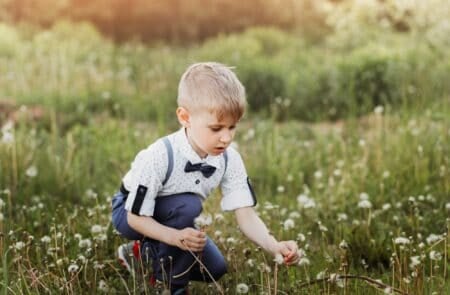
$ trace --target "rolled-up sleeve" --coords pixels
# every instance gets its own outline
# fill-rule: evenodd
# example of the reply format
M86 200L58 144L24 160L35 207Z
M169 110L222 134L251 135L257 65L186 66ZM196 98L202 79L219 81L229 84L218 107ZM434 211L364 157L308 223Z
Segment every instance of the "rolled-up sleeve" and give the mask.
M167 156L167 152L164 145L161 141L157 141L146 149L139 152L132 164L130 170L123 179L124 186L129 192L125 205L125 209L137 215L148 216L153 216L155 205L155 199L163 185L162 185L168 165Z
M226 170L221 182L221 189L222 193L221 208L225 211L229 211L244 207L256 206L256 197L250 182L242 159L239 153L232 148L227 148L228 161Z

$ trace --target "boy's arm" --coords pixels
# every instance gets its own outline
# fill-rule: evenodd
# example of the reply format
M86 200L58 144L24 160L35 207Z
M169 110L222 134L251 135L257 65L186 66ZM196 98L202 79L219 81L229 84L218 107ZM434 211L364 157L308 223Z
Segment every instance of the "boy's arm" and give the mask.
M278 253L282 255L285 263L289 265L295 263L299 258L298 251L298 247L295 241L283 241L279 242L271 235L263 222L256 213L253 207L244 207L235 210L236 219L241 230L248 238L268 252L272 253L275 257Z
M154 218L146 216L139 216L128 212L127 214L128 222L131 228L147 237L157 240L169 245L175 246L183 250L190 250L194 252L202 251L206 243L206 238L205 233L188 227L180 230L163 225L155 220Z

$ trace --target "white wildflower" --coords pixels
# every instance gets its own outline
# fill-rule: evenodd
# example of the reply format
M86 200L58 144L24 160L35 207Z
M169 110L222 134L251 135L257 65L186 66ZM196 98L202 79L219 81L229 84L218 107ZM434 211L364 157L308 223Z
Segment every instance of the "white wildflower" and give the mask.
M220 222L224 221L225 219L223 214L217 213L214 217L215 221Z
M27 169L25 173L26 175L27 176L31 178L36 177L38 174L38 170L35 165L31 166Z
M103 232L103 227L100 225L96 225L98 224L94 225L91 228L91 233L95 235L95 234L99 234Z
M25 247L25 243L21 241L19 241L14 244L14 248L17 250L20 250L24 248Z
M402 237L397 237L394 241L395 244L406 245L406 244L410 244L410 240L408 238Z
M298 204L299 203L303 208L307 209L308 208L312 208L316 207L316 204L314 200L310 198L307 195L303 194L302 194L297 197Z
M281 185L277 187L277 191L278 193L282 193L285 192L285 187Z
M450 203L446 203L445 207L447 211L450 211Z
M376 115L381 115L383 113L384 109L384 107L380 105L379 105L375 107L374 112Z
M212 224L212 216L209 214L202 214L200 215L194 219L194 223L196 227L197 228L201 229L206 227Z
M222 231L218 230L217 229L214 233L214 235L217 239L218 238L222 236Z
M304 242L306 239L305 235L301 233L300 232L297 236L297 240L301 242Z
M382 177L385 178L385 179L390 177L390 172L387 170L383 172Z
M390 287L386 287L383 291L384 294L393 294L392 288Z
M314 173L314 177L317 179L321 179L323 175L321 171L319 170Z
M433 250L429 253L429 258L432 260L436 261L440 261L442 258L442 254L440 252Z
M89 239L81 239L79 242L79 247L82 248L88 248L92 246L92 241Z
M372 208L372 203L368 200L361 200L360 202L359 200L358 206L359 208L363 208L368 209Z
M236 244L237 243L236 239L232 238L234 237L230 237L226 239L226 242L229 244Z
M421 261L420 260L420 256L412 256L411 258L410 256L411 263L409 265L411 269L413 269L417 266L420 265Z
M348 220L348 217L346 213L338 213L337 215L337 219L338 223L340 221L344 221Z
M324 278L326 274L326 271L322 271L320 272L316 275L316 279L317 279L319 280Z
M250 267L254 267L254 260L252 259L248 259L246 262L246 264Z
M295 227L295 223L293 219L286 219L283 224L283 228L286 230L289 230Z
M426 238L426 242L430 245L438 241L443 237L439 236L441 235L431 234Z
M358 143L360 147L365 147L366 143L367 142L363 139L360 139Z
M299 212L298 211L294 211L289 213L289 218L295 219L300 217L301 216Z
M249 289L249 287L244 283L239 283L236 287L236 292L239 294L243 294L248 293Z
M318 224L319 226L319 230L323 232L327 232L328 230L328 228L320 223Z
M342 240L339 245L339 248L344 249L348 249L348 243L344 240Z
M278 253L275 256L274 261L278 264L280 265L284 263L284 259L282 255Z
M109 290L109 288L107 284L104 280L100 280L98 285L98 289L102 292L108 292Z
M43 236L41 239L41 242L45 244L47 244L51 242L51 238L50 237L46 235L47 236Z
M389 210L391 208L391 204L387 203L386 203L382 205L382 210L385 211Z
M304 257L300 258L300 259L298 263L299 266L306 266L310 265L310 261L307 257Z
M369 199L369 195L365 192L361 192L359 196L360 200L367 200Z
M79 266L75 264L71 264L70 266L69 264L68 271L70 273L74 273L78 271L79 270Z

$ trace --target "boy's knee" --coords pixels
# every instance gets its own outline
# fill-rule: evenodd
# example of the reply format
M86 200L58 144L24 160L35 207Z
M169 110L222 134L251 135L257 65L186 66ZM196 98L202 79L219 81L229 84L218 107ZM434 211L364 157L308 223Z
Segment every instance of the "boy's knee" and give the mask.
M227 273L227 265L225 261L225 260L221 259L223 260L218 260L217 263L211 273L213 277L216 281L220 279L221 277Z

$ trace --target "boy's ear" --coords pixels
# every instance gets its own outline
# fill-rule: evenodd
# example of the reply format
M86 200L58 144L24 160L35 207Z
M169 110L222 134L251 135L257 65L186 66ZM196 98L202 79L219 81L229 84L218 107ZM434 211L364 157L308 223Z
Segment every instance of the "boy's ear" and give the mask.
M187 127L185 128L190 127L190 115L188 111L188 110L183 107L178 107L176 111L177 116L178 120L182 126Z

